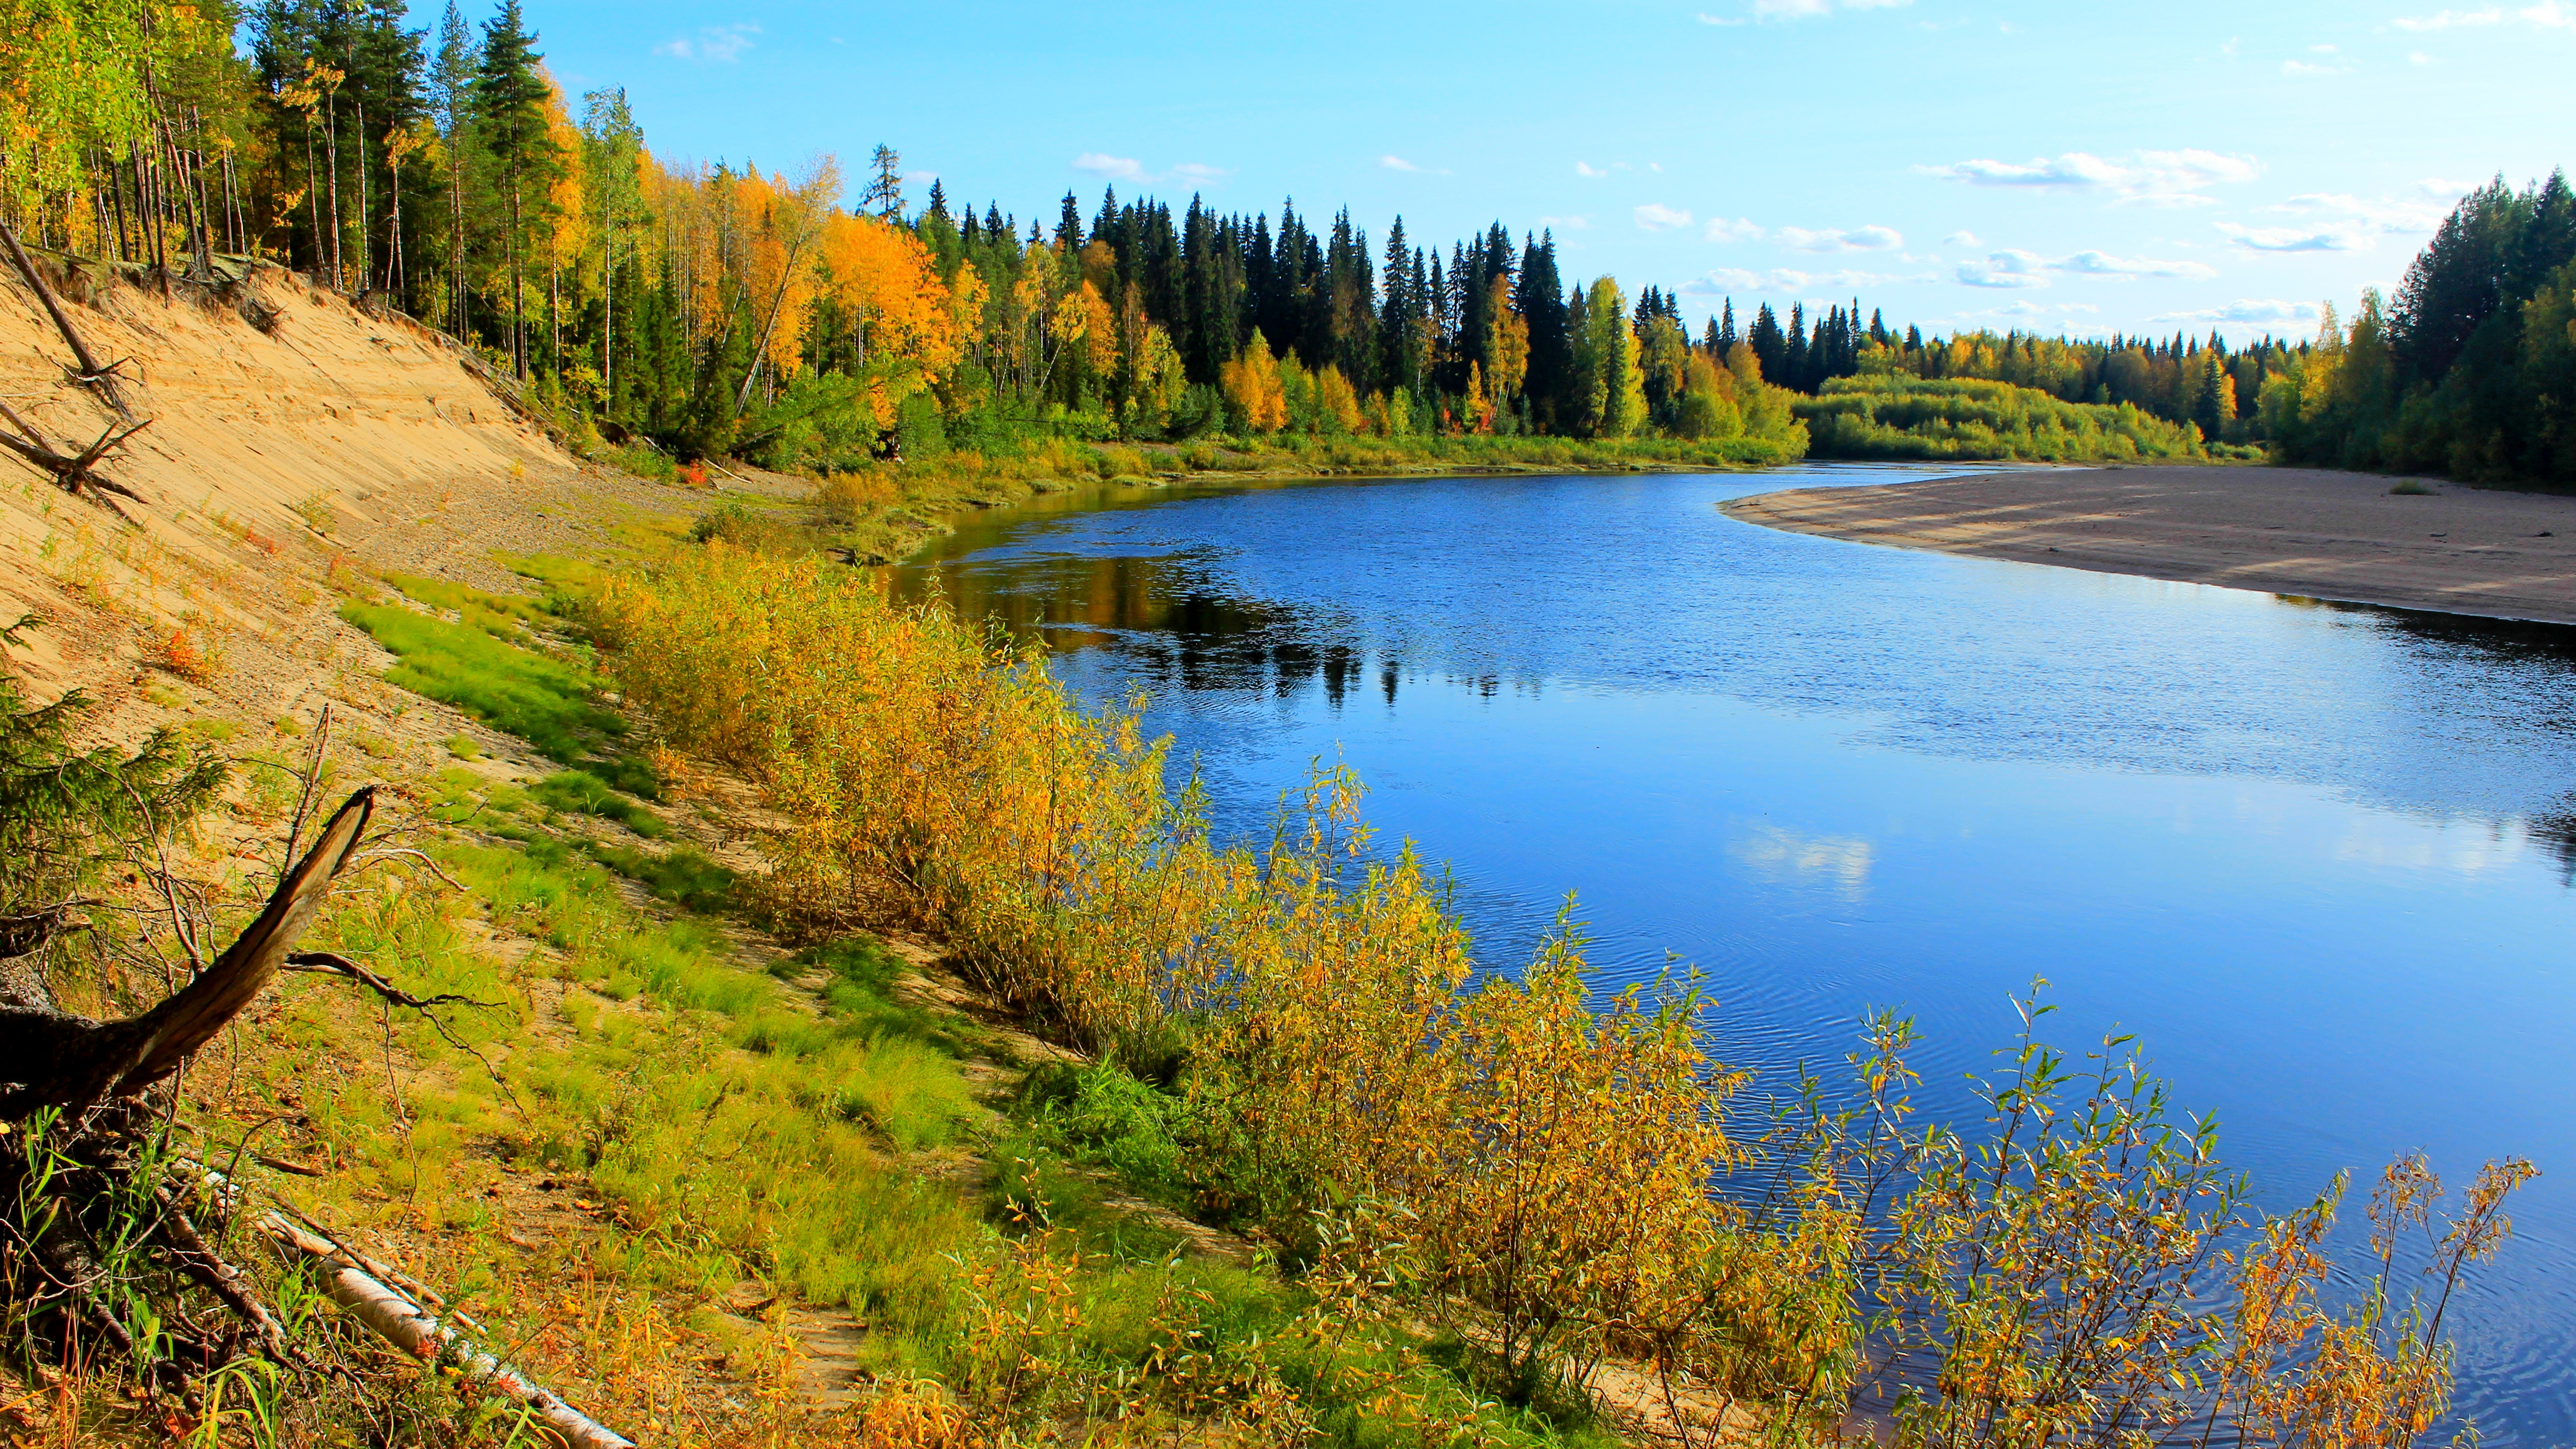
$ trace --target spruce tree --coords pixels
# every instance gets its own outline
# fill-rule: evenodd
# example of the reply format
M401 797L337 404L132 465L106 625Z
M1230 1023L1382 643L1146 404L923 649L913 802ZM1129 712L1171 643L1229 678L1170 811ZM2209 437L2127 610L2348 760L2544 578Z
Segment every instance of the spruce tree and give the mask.
M531 198L544 199L559 163L542 111L549 93L534 46L538 36L526 29L520 0L502 0L501 11L485 24L482 54L471 87L476 135L494 167L506 203L507 223L504 241L511 283L510 348L515 375L524 380L528 374L525 342L523 273L527 215Z

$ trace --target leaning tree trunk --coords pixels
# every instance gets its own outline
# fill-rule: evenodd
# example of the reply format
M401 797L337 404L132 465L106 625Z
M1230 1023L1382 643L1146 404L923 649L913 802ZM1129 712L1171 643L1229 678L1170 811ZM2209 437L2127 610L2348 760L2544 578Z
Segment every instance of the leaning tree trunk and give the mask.
M102 1022L64 1010L37 974L0 960L0 1075L0 1109L0 1120L19 1120L49 1105L73 1113L106 1099L134 1095L169 1075L212 1039L255 999L283 964L294 942L319 912L332 880L354 853L372 812L372 785L354 793L326 825L317 843L281 882L259 917L214 962L186 986L141 1016ZM30 955L52 935L52 928L33 926L9 935L15 956Z

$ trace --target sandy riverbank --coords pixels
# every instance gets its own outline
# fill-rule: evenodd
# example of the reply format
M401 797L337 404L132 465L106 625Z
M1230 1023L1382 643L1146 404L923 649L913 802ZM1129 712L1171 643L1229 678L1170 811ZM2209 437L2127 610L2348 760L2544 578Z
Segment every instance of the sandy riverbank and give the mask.
M2030 470L1873 487L1795 489L1741 499L1725 506L1731 516L1772 527L1852 540L2310 597L2576 625L2576 497L2483 490L2428 479L2433 496L2391 495L2391 477L2306 469L2231 467L2132 467Z

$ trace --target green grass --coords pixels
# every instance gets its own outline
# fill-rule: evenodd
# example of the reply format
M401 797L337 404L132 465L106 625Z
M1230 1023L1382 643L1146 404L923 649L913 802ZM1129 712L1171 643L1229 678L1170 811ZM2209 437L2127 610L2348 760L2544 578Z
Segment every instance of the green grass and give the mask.
M1134 1392L1180 1396L1162 1366L1177 1342L1243 1384L1271 1374L1300 1392L1332 1444L1413 1443L1423 1428L1366 1386L1392 1382L1425 1412L1501 1445L1606 1443L1590 1425L1485 1403L1471 1365L1443 1368L1417 1336L1299 1338L1307 1295L1269 1269L1187 1259L1179 1234L1120 1207L1103 1183L1185 1209L1192 1191L1178 1169L1179 1099L1113 1064L1047 1067L1030 1078L1001 1122L975 1098L964 1063L998 1048L970 1019L906 992L906 963L864 935L822 941L754 970L715 915L735 903L735 876L697 849L598 842L566 828L568 814L613 819L649 836L661 822L621 791L634 769L610 755L624 731L578 663L511 642L529 616L491 608L473 623L362 603L343 612L400 657L387 680L465 709L568 767L523 790L452 764L427 778L431 818L482 837L433 847L466 895L377 883L344 901L324 935L420 992L453 991L493 1005L450 1015L463 1041L502 1062L507 1088L418 1020L391 1024L404 1049L433 1070L408 1082L400 1113L368 1073L305 1089L305 1108L352 1191L418 1204L455 1228L490 1226L473 1178L486 1155L579 1175L617 1211L598 1239L597 1267L647 1285L706 1292L751 1275L865 1319L863 1368L969 1384L992 1345L972 1331L971 1283L1001 1262L1036 1206L1080 1248L1078 1324L1045 1349L1074 1383L1141 1385ZM515 963L471 946L462 912L541 946ZM278 1024L312 1053L337 1049L330 1014L297 1009ZM926 1153L957 1163L972 1149L996 1166L987 1191L921 1168ZM621 875L673 909L640 909L619 892ZM299 982L297 1001L325 1001L328 987ZM293 1050L272 1069L292 1077ZM569 989L533 990L548 975Z
M669 828L651 811L586 770L556 772L537 782L528 792L532 798L551 809L616 821L643 838L656 839L666 834Z
M589 854L603 865L645 886L652 895L688 911L713 914L732 904L736 875L693 847L681 846L658 855L637 848L592 842L587 845Z
M343 619L363 629L400 660L384 677L390 683L453 706L494 727L522 737L551 761L589 769L611 786L650 798L657 790L649 769L614 748L628 728L622 717L595 702L598 681L580 665L506 642L481 627L449 622L393 605L351 603L340 610Z

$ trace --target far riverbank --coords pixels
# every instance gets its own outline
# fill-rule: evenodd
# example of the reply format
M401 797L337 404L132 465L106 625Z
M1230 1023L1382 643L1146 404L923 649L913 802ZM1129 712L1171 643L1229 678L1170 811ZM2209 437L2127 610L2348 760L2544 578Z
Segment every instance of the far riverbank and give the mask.
M1871 487L1794 489L1735 500L1723 506L1729 516L1770 527L1857 541L2301 596L2506 619L2576 624L2576 497L2486 490L2427 479L2430 495L2391 494L2391 477L2312 469L2183 466L2025 470Z

